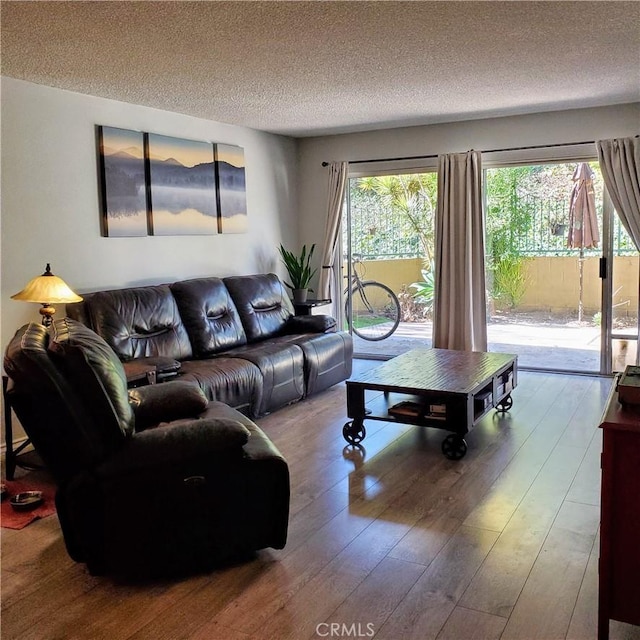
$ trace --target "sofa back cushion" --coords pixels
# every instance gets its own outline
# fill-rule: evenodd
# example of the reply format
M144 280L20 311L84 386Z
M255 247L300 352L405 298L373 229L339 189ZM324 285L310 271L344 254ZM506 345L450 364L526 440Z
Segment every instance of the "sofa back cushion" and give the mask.
M104 441L110 444L116 443L134 432L134 413L129 401L126 377L123 366L115 353L103 339L93 331L80 323L69 318L63 318L54 322L51 327L51 334L48 349L53 361L82 401L95 426Z
M194 356L204 357L245 344L247 339L235 305L226 287L220 278L210 277L173 283L170 288L176 302L190 340Z
M192 351L187 332L179 313L177 305L168 285L157 285L84 294L84 314L89 320L89 326L108 343L121 360L154 356L163 356L179 360L191 357Z
M91 328L91 322L86 305L84 299L82 301L74 303L70 303L66 304L66 316L78 321L87 326Z
M259 274L257 275L227 277L223 280L235 304L249 342L253 342L271 337L280 333L287 321L293 314L293 307L284 286L276 274Z
M73 384L58 366L49 349L50 343L49 334L43 325L32 323L21 328L10 342L5 352L4 367L10 379L9 392L14 410L36 449L59 484L63 484L80 471L91 467L103 460L118 447L126 437L110 406L111 421L107 430L103 429L105 422L95 423L89 411L91 402L85 394L90 382L84 377L79 384Z

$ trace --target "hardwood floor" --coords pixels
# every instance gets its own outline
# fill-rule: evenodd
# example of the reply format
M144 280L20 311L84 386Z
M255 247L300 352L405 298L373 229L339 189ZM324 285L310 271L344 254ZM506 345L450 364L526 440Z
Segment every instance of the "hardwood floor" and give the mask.
M246 563L179 581L127 584L89 576L85 568L68 559L55 515L18 531L2 529L2 638L8 640L89 639L128 640L248 640L374 637L378 640L555 639L596 638L600 431L596 428L611 384L611 379L520 372L512 410L502 417L492 411L467 437L469 452L461 462L448 461L439 450L444 431L369 421L363 452L345 446L341 433L345 419L345 389L343 385L257 421L286 457L291 469L292 501L288 544L283 551L263 550ZM611 622L611 640L640 639L640 628ZM355 361L359 370L377 362Z

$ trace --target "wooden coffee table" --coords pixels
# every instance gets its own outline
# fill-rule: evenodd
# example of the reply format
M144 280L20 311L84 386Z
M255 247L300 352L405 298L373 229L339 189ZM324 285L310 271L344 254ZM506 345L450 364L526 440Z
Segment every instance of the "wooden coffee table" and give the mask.
M517 383L517 356L508 354L458 351L442 349L415 349L392 359L376 368L347 380L347 416L352 419L343 426L343 437L351 444L358 445L366 436L364 420L378 420L438 428L454 432L442 442L442 450L447 459L458 460L466 454L467 446L463 436L489 411L495 407L500 413L509 410L513 404L511 393ZM367 402L365 391L382 391L383 395L377 394Z

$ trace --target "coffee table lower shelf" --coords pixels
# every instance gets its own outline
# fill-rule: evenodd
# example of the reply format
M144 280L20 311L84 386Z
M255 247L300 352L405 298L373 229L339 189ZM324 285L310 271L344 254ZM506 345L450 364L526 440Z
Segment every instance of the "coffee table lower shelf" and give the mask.
M347 410L350 420L343 426L343 437L350 444L359 445L367 435L363 420L375 420L442 429L453 432L442 442L442 452L449 459L458 460L465 456L468 447L464 437L482 417L494 408L499 412L509 411L513 403L511 394L517 383L517 357L504 354L474 353L435 349L424 350L420 349L408 352L389 361L377 368L347 381ZM383 392L367 402L366 391Z

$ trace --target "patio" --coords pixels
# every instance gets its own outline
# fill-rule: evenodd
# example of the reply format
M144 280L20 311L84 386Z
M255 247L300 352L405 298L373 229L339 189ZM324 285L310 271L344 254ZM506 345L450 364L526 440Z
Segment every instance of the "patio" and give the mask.
M600 368L600 326L580 324L571 321L564 323L551 321L541 322L524 317L507 321L499 320L488 323L488 351L518 354L518 367L542 369L598 373ZM376 357L395 356L417 347L432 347L432 322L401 322L395 333L385 340L378 342L365 341L354 334L354 349L357 354L367 355Z

